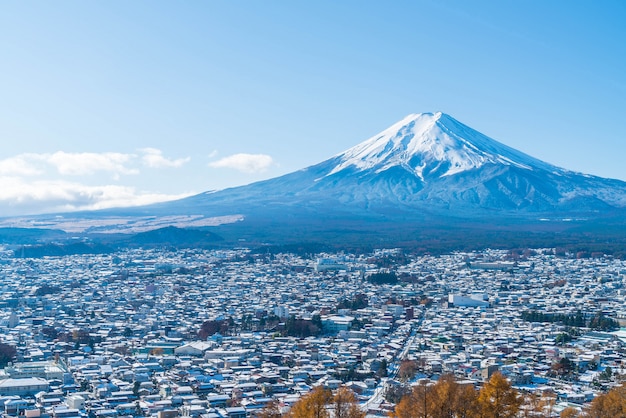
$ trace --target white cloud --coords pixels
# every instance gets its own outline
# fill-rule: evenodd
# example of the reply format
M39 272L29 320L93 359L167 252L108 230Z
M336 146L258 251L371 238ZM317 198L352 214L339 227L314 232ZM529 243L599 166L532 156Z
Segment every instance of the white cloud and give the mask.
M82 175L90 175L99 172L112 172L116 177L122 174L138 174L140 170L132 167L136 156L132 154L114 153L110 152L106 153L70 153L59 151L51 154L47 153L38 154L34 153L26 153L0 160L0 175L17 176L34 176L46 174L47 170L54 169L58 174L75 176Z
M91 153L87 152L81 153L68 153L61 151L51 154L41 154L41 158L56 168L61 175L88 175L100 171L111 172L116 175L125 174L138 174L139 170L126 166L136 157L131 154L115 153L111 152L103 153Z
M257 173L266 171L274 162L271 156L264 154L252 154L240 153L225 157L217 161L209 163L209 167L220 168L230 168L249 173Z
M0 175L21 176L33 176L43 174L44 170L37 166L33 160L38 160L38 154L22 154L16 156L0 160Z
M163 156L163 154L161 150L154 148L144 148L140 150L144 155L142 157L143 164L149 167L154 168L165 168L170 167L175 168L180 167L190 161L190 157L175 159L169 159Z
M23 214L48 213L83 210L103 209L107 208L136 206L177 199L189 196L189 194L172 195L137 191L134 187L117 185L104 185L92 186L61 180L49 180L25 181L18 177L0 176L0 209L3 216L11 216Z
M118 153L114 152L98 153L89 152L73 153L60 151L52 153L25 153L0 160L0 216L12 216L24 214L35 214L136 206L188 197L190 193L180 194L155 193L139 190L127 183L122 183L118 181L122 175L138 175L142 166L157 168L168 167L179 167L188 162L189 158L167 159L160 150L155 148L145 148L136 154ZM111 184L111 178L115 180L115 184Z

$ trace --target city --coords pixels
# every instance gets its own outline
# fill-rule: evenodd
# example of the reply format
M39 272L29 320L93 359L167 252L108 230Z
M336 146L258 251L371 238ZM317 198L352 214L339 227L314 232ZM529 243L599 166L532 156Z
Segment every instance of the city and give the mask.
M3 415L52 418L136 416L255 417L274 399L284 413L314 388L348 388L355 394L361 409L370 416L387 416L406 389L449 374L478 388L498 371L520 392L550 399L548 416L556 416L567 407L581 410L598 395L620 384L624 372L626 334L618 330L624 316L626 262L606 256L582 258L550 249L515 251L490 250L435 256L406 254L397 249L380 249L368 254L276 254L240 248L231 250L127 250L105 255L19 258L6 248L1 257L0 312L1 347L0 404Z
M327 1L80 1L0 2L1 86L0 119L0 418L626 418L626 117L626 1L465 1L461 0Z

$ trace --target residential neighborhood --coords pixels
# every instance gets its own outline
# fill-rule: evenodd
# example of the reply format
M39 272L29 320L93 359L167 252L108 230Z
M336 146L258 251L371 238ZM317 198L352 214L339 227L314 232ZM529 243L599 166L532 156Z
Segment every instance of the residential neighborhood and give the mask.
M4 416L112 418L126 416L230 418L255 417L274 399L284 412L318 385L334 391L343 386L354 392L363 411L370 416L386 416L394 407L398 394L448 373L478 388L496 372L502 373L520 393L537 395L551 400L547 416L556 416L566 407L582 409L597 396L620 383L625 374L626 336L618 327L626 317L626 262L606 256L583 257L550 249L527 250L522 253L498 250L442 255L408 255L397 249L380 249L368 254L331 253L302 255L245 250L127 250L105 255L75 255L59 257L25 258L6 247L0 257L0 411Z

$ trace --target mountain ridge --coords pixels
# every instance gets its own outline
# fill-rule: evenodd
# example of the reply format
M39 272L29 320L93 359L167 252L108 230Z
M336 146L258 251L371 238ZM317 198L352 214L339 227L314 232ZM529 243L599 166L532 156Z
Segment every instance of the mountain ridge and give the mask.
M333 198L337 203L377 205L378 203L415 204L419 203L446 208L456 207L475 210L527 210L531 212L549 211L568 206L571 200L585 200L584 208L626 207L626 183L570 171L539 160L494 140L442 113L412 114L382 132L355 146L322 162L283 176L247 185L187 198L191 200L214 200L226 205L254 198L269 204L291 205Z
M626 223L626 182L578 173L542 161L488 137L443 112L410 114L378 134L317 164L274 178L242 186L203 193L180 200L140 207L67 214L60 216L66 225L71 217L90 218L89 227L100 232L118 232L111 218L118 217L125 228L141 217L143 230L149 227L151 218L158 227L166 226L169 218L179 227L207 227L230 232L226 235L233 239L264 240L296 239L322 235L340 240L344 230L357 235L397 237L414 234L422 228L454 228L462 225L473 230L524 229L528 231L563 230L585 223L596 222L607 224ZM97 226L97 220L107 218L107 228ZM61 222L50 216L45 225Z

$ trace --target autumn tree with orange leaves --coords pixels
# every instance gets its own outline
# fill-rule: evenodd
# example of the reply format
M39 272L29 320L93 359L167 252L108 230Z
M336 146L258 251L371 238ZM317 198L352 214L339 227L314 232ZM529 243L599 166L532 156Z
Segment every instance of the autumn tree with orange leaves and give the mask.
M332 392L329 390L321 386L317 386L310 392L304 396L292 406L287 415L288 418L329 418L330 415L326 405L332 401Z
M618 386L606 393L598 396L593 400L585 416L592 418L603 418L626 417L626 386Z
M349 389L345 387L339 388L334 395L329 390L319 386L295 403L286 415L289 418L328 418L332 415L333 418L365 418L365 412L361 410L357 399L354 393Z
M360 407L357 399L353 391L345 387L340 387L334 395L332 403L333 411L333 418L364 418L366 414Z
M479 404L478 403L478 394L473 385L463 384L465 385L461 385L455 398L455 408L456 418L470 418L481 417Z
M432 404L432 393L434 385L429 385L423 382L413 388L410 393L402 398L396 406L392 416L394 418L424 418L431 417L431 412L434 408Z
M458 383L452 375L444 375L434 384L428 385L424 383L413 387L412 392L398 403L392 415L396 418L447 418L451 417L462 418L467 418L478 417L479 413L477 399L477 392L472 385L463 385Z
M522 403L522 399L508 381L501 373L498 372L493 374L489 381L481 388L478 397L478 402L481 413L481 417L486 418L512 418L516 417Z
M460 385L452 375L443 375L432 389L431 415L435 418L442 418L464 416L473 416L473 413L478 411L475 407L476 403L476 392L473 385Z
M572 407L567 407L560 413L559 418L577 418L581 416L578 410Z
M392 414L393 418L511 418L516 417L522 403L522 399L504 376L496 372L478 393L472 385L459 384L452 375L444 375L434 384L421 383L413 388L410 394L401 399Z

